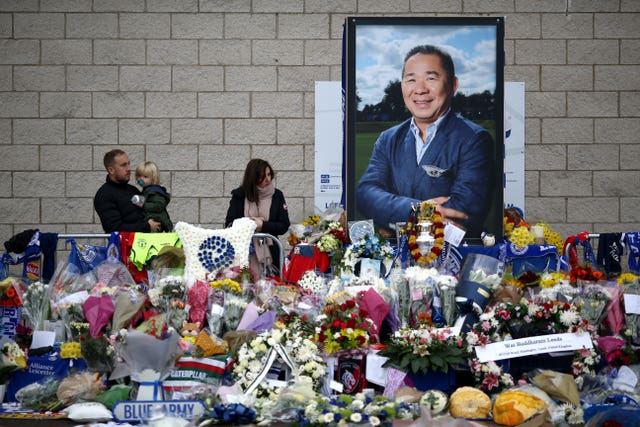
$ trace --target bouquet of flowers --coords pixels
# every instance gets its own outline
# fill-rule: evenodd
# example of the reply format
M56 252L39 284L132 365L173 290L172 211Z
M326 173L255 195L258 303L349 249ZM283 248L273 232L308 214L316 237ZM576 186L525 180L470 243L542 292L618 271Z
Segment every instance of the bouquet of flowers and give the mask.
M319 325L316 329L315 341L326 354L334 354L343 351L362 350L369 344L371 333L375 333L373 323L365 309L360 308L348 292L342 292L330 297L322 314L316 320Z
M13 341L5 337L0 340L0 384L5 384L8 382L10 373L26 367L26 357L24 351Z
M423 329L402 329L395 332L386 348L382 349L378 354L388 358L383 367L390 366L406 372L410 371L416 374L425 374L432 371L448 372L449 368L455 365L464 364L467 360L467 351L466 344L462 337L447 328L440 329L436 328L425 328Z
M300 280L298 280L297 285L305 291L309 292L314 294L325 295L328 289L324 277L317 275L314 270L309 270L303 274Z
M22 307L22 299L19 293L26 285L20 280L13 277L9 277L0 282L0 306L13 307Z
M168 276L158 280L156 284L148 293L151 304L165 314L165 320L169 326L173 327L176 331L182 327L184 321L188 319L188 307L185 302L187 297L186 292L186 288L182 276Z
M177 332L165 332L159 337L136 330L132 330L125 333L121 332L111 341L112 351L120 362L116 365L109 379L118 379L129 375L132 380L137 382L156 381L166 378L176 361L183 353L178 343L181 338Z
M401 402L397 402L380 395L374 397L366 396L362 393L352 395L342 394L330 397L322 396L310 401L300 413L300 425L346 426L351 425L385 426L391 427L394 420L413 420L419 416L417 407Z
M383 238L377 235L372 236L366 235L346 248L344 255L340 263L340 270L348 272L353 272L357 262L363 258L367 258L375 260L386 261L390 261L394 259L396 252L394 248Z
M29 285L23 297L23 306L26 313L31 320L34 329L39 330L44 330L44 321L48 319L50 310L49 285L37 281Z
M243 295L244 295L242 286L236 281L229 278L211 281L210 285L213 290L211 295L212 307L209 313L211 317L209 321L211 330L214 334L220 330L220 323L222 323L222 329L224 332L235 331L249 302Z
M605 314L605 309L608 303L611 299L609 292L602 286L595 284L588 284L583 289L576 302L578 307L579 307L581 316L585 319L592 325L599 325L603 319Z

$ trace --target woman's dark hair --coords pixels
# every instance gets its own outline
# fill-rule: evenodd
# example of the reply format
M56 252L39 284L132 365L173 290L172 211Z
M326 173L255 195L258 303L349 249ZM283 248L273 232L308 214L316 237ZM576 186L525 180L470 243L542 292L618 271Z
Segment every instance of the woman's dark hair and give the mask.
M275 173L270 164L266 161L261 159L251 159L248 163L246 167L242 183L242 189L247 200L251 202L257 202L259 198L257 189L257 185L265 178L267 168L269 168L271 172L271 177L273 180Z

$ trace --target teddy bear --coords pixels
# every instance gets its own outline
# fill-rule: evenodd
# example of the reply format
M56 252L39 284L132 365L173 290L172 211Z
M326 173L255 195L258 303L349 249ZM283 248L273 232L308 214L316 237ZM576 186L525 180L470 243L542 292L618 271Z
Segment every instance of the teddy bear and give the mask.
M182 339L192 345L194 345L199 334L200 330L200 322L192 323L185 320L181 329L180 328L180 332Z

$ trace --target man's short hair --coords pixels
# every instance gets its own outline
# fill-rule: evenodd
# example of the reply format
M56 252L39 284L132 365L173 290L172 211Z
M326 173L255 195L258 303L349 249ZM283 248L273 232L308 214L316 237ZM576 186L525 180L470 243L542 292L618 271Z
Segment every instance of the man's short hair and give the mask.
M113 149L105 154L103 160L104 165L106 169L111 166L115 165L115 157L125 154L126 154L123 150L119 149Z
M436 55L440 57L450 85L452 86L455 78L455 70L452 58L447 52L440 48L432 45L419 45L412 48L405 56L402 71L402 78L404 75L406 62L413 56L417 54Z

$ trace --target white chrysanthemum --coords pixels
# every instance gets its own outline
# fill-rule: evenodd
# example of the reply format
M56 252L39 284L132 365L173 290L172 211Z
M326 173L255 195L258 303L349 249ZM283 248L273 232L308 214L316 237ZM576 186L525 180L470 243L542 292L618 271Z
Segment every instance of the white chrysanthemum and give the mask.
M334 414L331 412L326 412L321 419L322 421L326 423L330 423L333 422L334 418Z
M356 410L361 411L364 407L364 403L362 400L358 399L354 399L352 402L351 406Z
M360 413L356 412L357 413L352 413L349 420L355 423L360 423L362 420L362 416Z
M370 418L369 416L369 422L371 426L378 426L382 423L381 422L379 418L375 416L371 416Z
M527 308L528 312L526 313L530 316L534 316L540 309L540 307L536 304L532 303L527 306Z
M574 324L579 320L578 313L572 310L568 310L563 312L560 314L560 321L563 325L568 327Z

